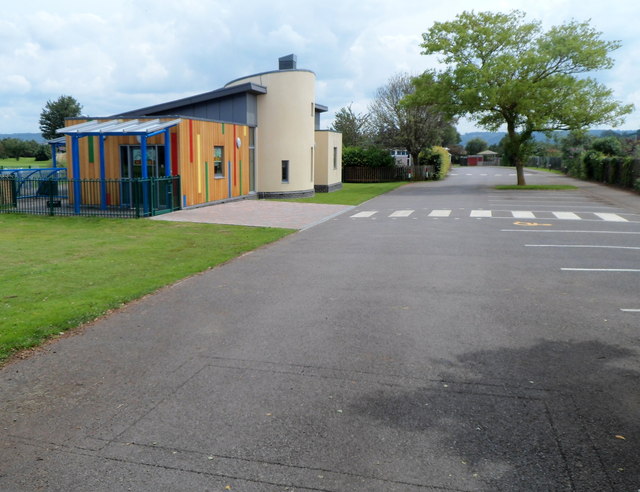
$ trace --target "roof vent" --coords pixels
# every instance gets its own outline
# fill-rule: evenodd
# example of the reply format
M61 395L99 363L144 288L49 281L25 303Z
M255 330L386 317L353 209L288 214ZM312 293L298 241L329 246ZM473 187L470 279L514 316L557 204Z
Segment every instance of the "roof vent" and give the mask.
M279 58L279 70L292 70L296 69L297 65L297 58L295 54L291 54Z

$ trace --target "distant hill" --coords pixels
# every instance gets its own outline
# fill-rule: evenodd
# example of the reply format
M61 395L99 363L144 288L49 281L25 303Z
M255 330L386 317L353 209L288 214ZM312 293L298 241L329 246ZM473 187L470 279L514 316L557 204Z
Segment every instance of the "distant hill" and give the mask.
M479 138L485 141L490 145L498 144L502 138L506 135L506 132L472 132L461 135L461 141L460 145L465 146L470 139ZM547 142L553 140L548 138L542 133L535 132L533 138L537 141ZM631 130L617 131L613 130L615 134L622 136L635 136L638 132ZM612 130L596 130L590 130L589 132L592 136L597 137L601 136L604 132L611 132ZM567 131L557 131L556 134L561 137L567 134Z
M39 143L46 143L45 139L44 139L40 133L14 133L12 134L0 134L0 139L11 138L22 140L34 140Z

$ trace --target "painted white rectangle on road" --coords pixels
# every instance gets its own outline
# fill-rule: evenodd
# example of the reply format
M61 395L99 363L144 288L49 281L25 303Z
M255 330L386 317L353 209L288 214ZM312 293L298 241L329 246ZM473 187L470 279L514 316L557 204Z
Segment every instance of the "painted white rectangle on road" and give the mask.
M605 234L640 235L640 231L600 231L578 230L560 230L548 229L526 228L522 228L520 229L501 229L501 232L523 232L530 233L528 232L545 233L559 233L582 234Z
M640 250L640 247L628 246L622 246L600 245L575 245L553 244L525 244L525 247L538 247L561 248L589 248L612 249L635 250Z
M350 217L352 218L367 218L373 216L378 211L365 211L354 214Z
M635 312L640 313L640 309L621 309L621 311L626 312Z
M564 220L581 220L581 217L572 212L552 212L552 213L556 218Z
M434 210L428 214L429 217L449 217L452 211L453 210Z
M415 210L397 210L399 211L394 211L393 213L388 216L390 217L407 217L411 215L414 211Z
M617 269L597 268L561 268L562 271L570 271L593 272L636 272L640 273L640 269Z
M492 217L492 211L490 210L472 210L470 214L470 217L474 218L483 217Z
M511 211L512 215L514 218L525 219L534 219L536 218L533 212L527 211Z
M606 221L617 222L628 222L628 220L614 213L594 213L594 216L595 215L602 219Z

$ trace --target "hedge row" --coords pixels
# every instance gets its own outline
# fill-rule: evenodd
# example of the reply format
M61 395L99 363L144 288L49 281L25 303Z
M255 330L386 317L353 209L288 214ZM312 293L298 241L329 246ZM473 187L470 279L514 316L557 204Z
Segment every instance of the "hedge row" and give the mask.
M640 160L629 157L608 157L595 150L591 150L586 152L582 158L577 158L566 162L567 174L583 179L587 179L628 188L634 188L640 191Z

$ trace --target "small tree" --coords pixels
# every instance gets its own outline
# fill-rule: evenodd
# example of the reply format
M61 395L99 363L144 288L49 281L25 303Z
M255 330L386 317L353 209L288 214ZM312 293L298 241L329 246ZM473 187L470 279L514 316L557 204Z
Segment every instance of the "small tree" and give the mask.
M416 95L410 99L413 104L437 104L450 116L468 116L490 131L497 131L503 124L507 129L509 159L517 171L517 184L525 185L524 166L528 144L536 131L548 133L554 131L586 128L598 124L621 125L624 115L633 111L633 105L624 105L612 99L612 91L584 74L593 71L611 68L614 61L608 54L620 46L620 42L600 40L600 33L591 28L587 22L572 21L543 32L540 22L524 22L524 12L514 11L506 14L487 12L464 12L449 22L436 22L423 36L423 55L441 54L446 67L443 72L428 71L416 80Z
M469 155L475 155L483 151L488 149L488 143L484 140L480 138L474 138L469 140L465 146L465 149Z
M593 140L592 145L593 149L600 152L606 156L620 156L623 152L621 140L613 136L606 136L608 137L603 137Z
M369 108L372 129L376 139L376 143L387 148L402 148L407 150L411 156L413 163L418 163L420 152L435 145L440 144L444 133L451 125L452 119L446 117L435 105L424 104L406 105L403 100L409 95L413 93L415 89L412 83L412 77L407 74L397 74L390 79L388 84L378 89L374 99Z
M8 158L14 158L18 160L25 155L26 147L25 142L22 140L14 138L8 138L3 141L4 143L4 149L6 154Z
M57 137L56 130L64 127L65 118L74 117L81 115L82 106L77 100L70 96L62 95L55 101L48 101L40 114L39 127L45 140L49 140Z
M35 161L37 162L41 162L50 160L52 156L51 155L51 150L48 144L40 144L37 149L35 153Z
M368 139L368 125L369 115L365 114L355 114L350 105L342 108L335 114L335 119L331 127L331 130L342 133L342 137L343 147L364 146Z

